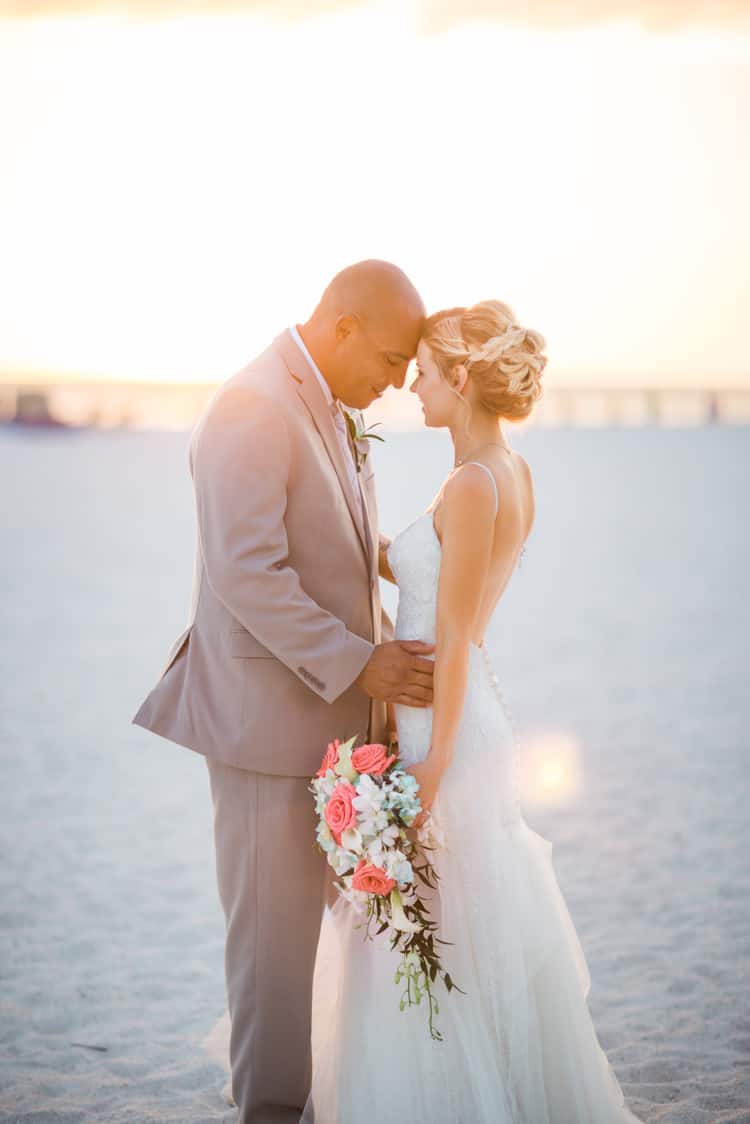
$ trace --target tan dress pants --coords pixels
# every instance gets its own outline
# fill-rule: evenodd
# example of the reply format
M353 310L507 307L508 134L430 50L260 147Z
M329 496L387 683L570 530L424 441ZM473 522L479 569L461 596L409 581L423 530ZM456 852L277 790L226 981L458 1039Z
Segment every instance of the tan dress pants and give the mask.
M313 972L326 890L326 864L315 843L316 816L308 778L275 776L229 767L207 757L213 803L218 890L226 921L225 971L231 1026L230 1051L233 1097L239 1108L239 1124L298 1124L311 1083L311 1011Z

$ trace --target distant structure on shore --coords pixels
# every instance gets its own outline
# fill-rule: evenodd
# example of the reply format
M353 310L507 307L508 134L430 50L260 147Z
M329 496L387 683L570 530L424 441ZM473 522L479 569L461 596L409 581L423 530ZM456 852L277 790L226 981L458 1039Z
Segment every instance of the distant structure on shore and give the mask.
M54 416L50 408L49 398L46 390L35 390L33 391L18 391L16 397L16 406L14 414L10 419L11 424L27 427L47 429L52 428L63 428L67 425L63 420Z
M86 381L51 382L32 386L0 384L0 421L36 428L83 427L113 428L190 429L215 391L217 383L187 384ZM712 424L750 424L750 386L715 388L687 387L560 385L547 385L527 424L532 427L589 427L690 426ZM390 393L370 411L389 430L418 430L422 423L415 395Z
M615 386L571 386L546 388L537 408L542 423L563 426L591 425L598 426L641 425L660 426L720 424L747 424L750 420L750 385L746 387L705 388L695 387Z

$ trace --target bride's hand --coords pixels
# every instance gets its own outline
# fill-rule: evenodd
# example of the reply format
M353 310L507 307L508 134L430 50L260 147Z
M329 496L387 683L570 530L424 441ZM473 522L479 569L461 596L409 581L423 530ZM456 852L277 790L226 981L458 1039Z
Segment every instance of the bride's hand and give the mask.
M426 820L438 791L442 774L428 759L423 762L410 766L406 771L418 780L419 788L419 798L422 806L422 810L412 825L415 829L422 827Z

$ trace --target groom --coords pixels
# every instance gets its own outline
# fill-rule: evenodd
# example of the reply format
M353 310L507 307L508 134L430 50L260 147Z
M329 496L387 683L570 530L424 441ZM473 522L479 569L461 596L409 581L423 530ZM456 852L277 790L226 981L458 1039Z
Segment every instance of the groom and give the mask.
M189 454L196 502L198 536L190 624L175 644L160 679L135 716L133 722L206 756L213 799L218 890L226 919L225 969L231 1024L232 1086L241 1124L298 1122L311 1082L311 989L325 890L325 861L314 845L315 814L308 784L330 740L357 734L363 742L385 739L387 703L424 707L432 700L432 647L418 642L381 642L383 623L378 580L378 552L388 544L379 538L372 466L363 440L354 443L342 405L362 411L390 385L403 386L408 364L415 353L425 314L421 299L405 275L390 263L369 260L347 268L333 279L308 322L283 332L268 349L220 387L194 430Z

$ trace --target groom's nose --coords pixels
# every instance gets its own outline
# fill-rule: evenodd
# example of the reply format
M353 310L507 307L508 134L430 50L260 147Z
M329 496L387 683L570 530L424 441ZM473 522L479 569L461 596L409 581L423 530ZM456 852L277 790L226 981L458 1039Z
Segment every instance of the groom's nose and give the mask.
M409 365L407 364L402 367L397 369L391 379L392 383L396 389L402 389L404 385Z

